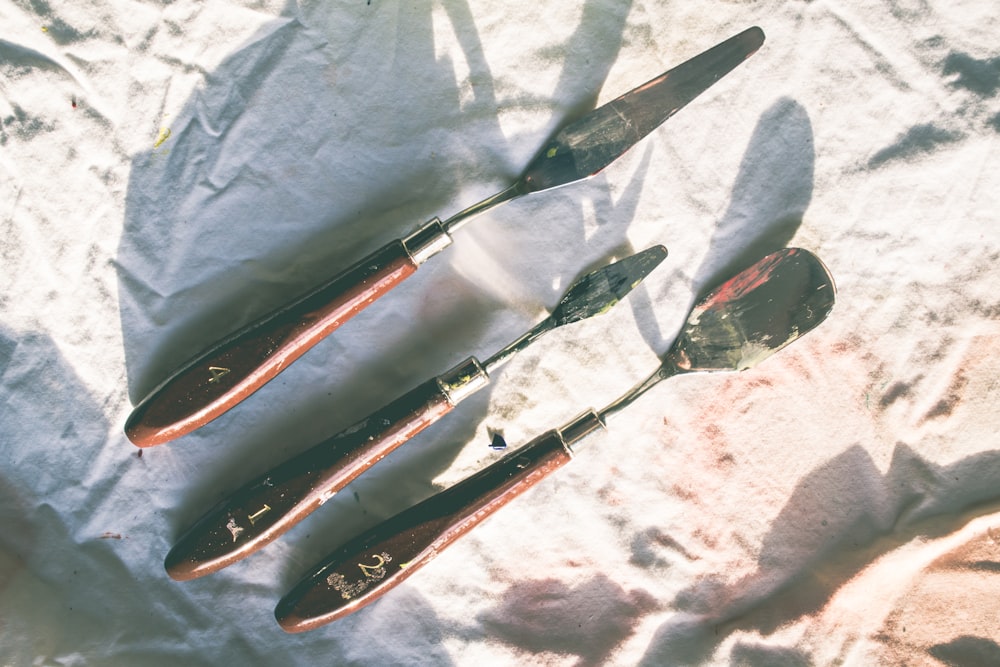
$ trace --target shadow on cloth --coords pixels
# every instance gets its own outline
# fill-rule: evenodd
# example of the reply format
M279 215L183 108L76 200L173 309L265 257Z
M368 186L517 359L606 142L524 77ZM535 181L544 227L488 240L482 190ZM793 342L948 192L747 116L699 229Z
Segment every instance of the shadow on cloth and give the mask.
M758 122L746 150L733 186L730 202L711 239L709 248L695 274L694 283L697 290L706 291L771 253L786 247L800 226L812 197L815 154L812 127L807 111L797 102L789 98L781 98L763 113Z
M599 574L589 580L572 586L556 579L524 580L511 585L504 593L496 607L480 614L478 618L487 631L502 641L530 653L549 652L580 657L576 667L587 667L605 664L613 649L631 634L643 616L656 608L656 601L645 591L637 590L627 591L604 575Z
M430 0L397 7L359 7L336 12L306 9L293 2L213 72L173 122L169 141L134 159L126 202L126 221L117 259L123 337L131 399L138 399L195 352L302 293L387 240L415 228L452 197L471 158L495 168L497 156L465 143L454 129L471 124L490 146L503 146L490 74L465 5L448 7L476 81L474 101L461 108L453 63L436 57ZM380 329L369 327L364 312L340 330L357 340L359 330L370 329L361 349L348 349L334 336L228 414L168 447L163 457L183 456L193 461L182 498L169 503L179 521L173 535L206 510L217 497L304 448L353 423L411 385L458 362L454 350L467 348L499 308L438 266L421 273L440 300L409 300L407 283L396 290L401 296ZM368 62L356 56L382 41L396 45L384 61Z
M219 66L176 119L170 139L159 148L134 158L127 200L126 221L117 261L121 283L121 309L131 398L136 401L185 360L224 335L302 293L385 240L418 226L455 193L460 167L480 147L468 147L451 128L467 124L493 126L479 132L504 145L496 120L482 111L496 106L482 53L469 54L477 66L477 102L458 119L459 95L451 62L435 58L429 1L396 9L408 27L392 37L399 40L396 57L380 64L355 61L356 40L377 41L396 22L372 15L350 24L354 32L344 35L346 17L337 25L323 25L334 18L307 15L292 1L280 17Z
M731 584L722 577L707 577L681 592L672 603L678 614L658 631L643 659L643 665L693 665L705 662L732 631L741 630L757 632L765 636L802 617L820 611L838 589L877 558L917 538L934 538L949 534L973 518L996 511L1000 500L995 481L1000 473L1000 451L995 450L971 456L950 465L938 466L925 461L904 444L896 446L889 469L884 476L861 445L853 446L807 475L799 484L763 539L756 572ZM800 656L789 656L790 662L767 660L768 664L800 664Z
M54 340L34 332L12 332L0 327L0 405L5 406L1 442L5 469L19 472L16 484L0 476L0 605L0 653L5 664L49 664L75 662L81 654L107 665L147 664L152 666L177 664L177 658L144 637L132 636L135 617L151 613L158 603L158 596L132 568L137 554L148 554L151 536L136 531L123 535L123 525L137 525L122 517L123 500L146 482L143 468L129 449L120 449L120 440L108 440L109 424L102 406L62 356ZM212 664L189 655L191 665ZM177 648L184 647L181 635L177 634ZM170 621L162 619L168 635Z
M786 244L798 228L811 197L814 154L811 127L806 111L793 100L781 99L762 116L745 153L727 212L721 219L694 283L702 291ZM617 646L629 637L642 618L660 606L643 590L626 591L602 574L587 582L573 587L554 579L521 581L509 586L496 606L480 616L482 623L504 642L530 653L545 652L579 656L578 667L603 664ZM643 568L656 566L656 554L643 545L650 540L661 542L670 538L652 528L635 537L633 562ZM659 331L645 330L643 334L652 349L662 349L665 344ZM673 655L658 652L649 664L675 664ZM741 649L747 659L756 659L767 649L747 646ZM652 307L640 302L648 296L640 292L628 298L636 309ZM759 664L807 664L789 661ZM704 639L697 639L694 646L704 645Z
M700 265L693 274L694 295L690 305L717 285L769 254L786 247L800 226L812 197L815 156L811 123L805 109L791 98L781 98L761 115L745 152L733 185L729 205L716 226ZM665 350L671 341L655 326L644 326L640 331L652 350ZM644 292L638 292L629 299L636 311L652 309L652 305Z
M462 403L460 419L449 416L388 457L385 463L373 468L349 486L350 494L342 493L331 502L332 509L312 518L308 542L302 540L298 545L306 562L317 562L337 546L364 529L422 500L438 490L433 482L452 462L462 448L478 444L470 443L476 426L487 412L490 391L488 387ZM569 41L562 77L553 95L556 100L571 97L569 89L579 85L579 71L586 71L593 88L599 89L617 55L622 41L605 40L596 50L587 40L597 24L605 31L610 20L615 27L614 34L621 35L630 2L611 11L599 0L590 0L583 8L580 24ZM413 347L413 352L441 356L441 363L425 373L425 377L444 370L465 356L455 350L469 349L468 345L449 345L447 336L448 320L424 323L434 332L424 343ZM579 239L568 239L561 245L577 256L588 245L605 247L593 238L584 238L583 207L577 203L572 228L580 231ZM621 224L614 226L614 233L623 237L635 209L620 205L610 216ZM468 302L451 304L453 322L480 318L467 307L476 297L470 293ZM596 186L588 189L590 195L614 208L606 185L598 179ZM473 41L475 26L471 24L455 27L464 33L466 42ZM285 577L289 587L303 575L302 570L290 570ZM595 95L584 100L584 108L574 105L574 113L583 113L593 106ZM611 260L607 258L570 276L572 280ZM511 330L501 344L506 344L522 334L527 327ZM625 245L610 251L616 257L632 253ZM552 278L542 275L543 289L552 290ZM393 606L389 598L375 604ZM393 362L377 360L378 367ZM497 349L486 349L485 354L492 354ZM357 613L363 616L368 612L363 608ZM489 72L484 61L481 70ZM630 189L642 178L635 178ZM488 443L480 442L484 452ZM475 340L479 332L468 339Z
M121 315L130 398L136 402L181 363L225 334L285 303L388 239L406 233L450 204L469 181L508 180L504 148L511 141L499 128L494 82L467 4L446 2L444 9L468 65L473 99L463 95L452 61L436 55L432 10L438 3L426 0L397 7L379 6L313 12L290 1L279 16L218 67L172 122L169 140L133 160L124 228L117 259ZM366 331L366 349L349 349L334 335L240 406L199 431L145 456L187 460L183 497L168 500L174 537L223 494L295 453L345 427L423 379L451 367L473 347L503 304L485 297L443 263L421 269L421 280L433 296L416 303L404 282L383 325L374 329L363 312L341 330L354 336ZM407 506L434 491L431 480L447 467L486 411L488 391L463 405L464 421L440 423L328 503L329 509L288 535L293 554L280 578L287 586L302 575L301 564L314 562L367 525ZM575 98L568 90L599 91L617 55L630 3L588 1L569 45L555 99ZM606 229L623 238L635 209L614 204L600 176L589 188L599 218L617 222ZM413 609L412 591L403 591L357 614L352 623L369 623L395 609L394 598ZM366 62L355 57L381 43L393 45L384 61ZM594 242L583 234L583 208L579 208L580 238L564 241L568 253ZM595 24L605 33L610 20L620 38L593 43ZM596 92L572 105L574 111L592 107Z

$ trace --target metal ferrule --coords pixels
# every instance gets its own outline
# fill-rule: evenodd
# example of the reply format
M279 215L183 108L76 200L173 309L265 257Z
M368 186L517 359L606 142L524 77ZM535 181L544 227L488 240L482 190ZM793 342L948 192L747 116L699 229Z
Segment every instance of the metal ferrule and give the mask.
M571 422L559 430L559 434L562 439L564 444L571 453L574 451L572 446L590 434L599 429L603 429L605 425L601 417L594 410L588 410L576 418Z
M480 389L486 386L489 382L489 376L475 357L471 357L437 377L437 382L451 403L455 405Z
M435 217L415 232L403 239L404 246L415 263L419 265L425 262L431 257L448 247L452 243L452 239L439 218Z

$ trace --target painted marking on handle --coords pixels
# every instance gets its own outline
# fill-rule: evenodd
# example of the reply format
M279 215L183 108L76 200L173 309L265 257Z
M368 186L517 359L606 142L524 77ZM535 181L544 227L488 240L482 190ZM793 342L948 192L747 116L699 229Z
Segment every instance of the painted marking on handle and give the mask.
M231 372L231 369L222 367L210 366L209 365L208 369L212 376L208 381L210 383L218 383L221 379L223 377L227 375Z
M255 525L257 520L262 516L271 510L270 505L264 504L262 508L252 515L248 515L248 518L251 523L251 525Z
M225 527L231 532L233 538L233 542L235 542L240 534L244 532L244 528L243 528L237 524L235 518L231 517Z
M377 579L382 579L385 575L384 567L385 563L391 561L389 554L383 552L381 555L372 555L377 561L375 565L366 565L358 562L358 565L365 577Z
M326 577L326 583L334 589L339 591L343 600L349 600L363 592L372 584L381 580L387 575L385 564L392 561L392 557L387 552L371 555L376 561L374 565L368 565L361 563L357 563L357 567L361 570L365 578L350 583L342 574L335 572Z

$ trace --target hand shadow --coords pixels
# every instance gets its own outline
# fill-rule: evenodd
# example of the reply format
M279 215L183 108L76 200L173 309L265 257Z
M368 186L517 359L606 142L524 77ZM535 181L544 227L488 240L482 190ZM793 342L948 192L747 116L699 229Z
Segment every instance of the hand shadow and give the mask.
M786 247L800 225L812 197L815 156L812 127L806 110L794 100L782 97L760 117L740 166L727 211L719 222L713 235L708 250L695 274L694 283L697 290L706 291L771 253Z
M440 490L432 481L449 466L464 447L478 445L469 442L489 407L489 387L465 401L440 423L433 426L353 483L331 502L332 509L314 517L292 537L299 540L301 562L289 567L286 582L290 586L303 575L302 565L312 565L345 540L377 522L395 514ZM603 40L599 46L586 43L596 24L608 31L608 22L613 21L613 34L621 35L630 2L610 12L600 0L588 0L582 11L580 24L568 43L562 78L552 98L563 99L574 97L562 86L579 86L581 78L586 77L589 90L599 89L617 55L622 40ZM512 321L514 326L503 325L502 330L485 331L481 326L470 339L489 339L479 345L482 359L519 336L534 323ZM449 11L468 53L479 53L475 27L471 22L459 23L466 13L452 6ZM537 277L543 283L531 289L532 294L552 290L552 276L542 272L522 277L526 283ZM450 312L455 322L477 320L479 315L465 307L456 307ZM604 180L597 180L586 192L610 198ZM571 240L564 244L577 254L592 242ZM432 335L427 337L425 350L429 352L443 340L443 336ZM586 98L583 111L573 104L573 110L583 114L594 106L595 94ZM453 354L447 365L438 365L435 372L441 372L466 356ZM590 270L579 266L568 279L574 279ZM572 229L584 227L582 219L569 221ZM487 442L480 442L484 452L488 453ZM624 236L627 225L616 230ZM553 306L557 297L545 299ZM516 214L516 202L509 209ZM575 120L575 114L564 121ZM631 220L630 211L624 222Z
M277 20L220 65L173 122L173 134L162 146L135 158L126 203L126 221L117 261L121 283L121 312L131 399L137 400L194 353L326 279L384 241L412 230L453 196L460 162L474 152L453 132L444 130L460 104L451 64L435 58L429 1L406 7L407 30L394 35L398 56L387 63L359 62L353 54L383 36L372 16L359 18L354 34L326 33L321 23L332 18L307 14L292 1ZM503 144L494 118L484 136ZM488 68L481 74L479 90L491 90ZM496 108L490 91L476 107Z
M857 444L810 473L799 483L762 542L757 571L729 585L720 577L706 577L680 593L673 604L679 613L659 629L641 664L660 665L666 655L674 665L700 664L712 654L731 632L739 630L766 636L803 617L820 611L836 592L865 567L891 551L918 538L935 538L951 533L974 518L998 511L1000 504L996 481L1000 473L1000 451L995 450L972 455L949 465L935 465L924 460L906 445L898 444L884 476L864 448Z
M792 99L782 98L768 109L759 120L746 150L733 186L730 202L725 213L719 221L699 268L694 272L692 305L703 294L763 257L786 246L798 229L811 199L815 156L811 124L804 108ZM647 316L653 309L648 293L642 292L629 299L642 336L651 349L662 353L670 342L653 318Z
M464 163L494 161L479 154L481 144L461 139L466 115L481 143L503 147L490 73L474 34L456 24L477 82L475 99L460 109L458 83L450 60L436 57L430 0L395 7L305 8L289 1L282 14L218 67L173 121L170 140L134 159L126 202L126 221L117 259L122 326L130 394L135 401L194 353L326 279L387 240L409 232L450 201L461 183ZM221 495L355 421L424 379L453 365L490 322L499 305L481 297L439 263L398 288L379 329L362 313L339 331L361 346L346 346L334 335L230 413L179 441L145 452L144 463L175 473L149 499L154 507L168 508L155 523L167 546ZM240 595L207 580L223 610ZM393 45L386 59L370 63L356 54L385 51L381 43ZM269 579L260 559L249 559L255 583ZM244 575L238 565L219 575L223 584ZM345 526L364 517L353 507ZM453 2L448 16L468 17ZM420 280L430 289L413 292L413 281ZM196 606L190 597L181 596L180 607Z
M389 39L371 22L350 35L321 27L324 20L342 27L344 14L318 17L290 2L276 20L220 65L172 123L172 136L162 146L135 158L126 203L126 221L118 257L122 320L130 393L136 400L188 357L228 332L276 307L387 239L406 232L449 205L466 178L501 161L507 141L499 127L492 78L467 5L449 2L446 10L475 84L473 101L461 101L452 63L435 56L430 0L391 10L406 14L406 30ZM156 501L171 508L172 537L210 507L213 500L288 457L351 424L408 388L463 359L497 315L502 304L484 298L446 264L427 267L375 306L392 310L397 327L372 327L364 312L341 329L357 340L359 330L367 332L364 350L341 343L335 334L236 409L198 431L146 456L185 459L184 496ZM330 509L287 536L294 558L284 578L290 584L310 563L374 518L394 513L432 492L431 482L470 438L488 405L487 391L462 405L462 411L366 476L373 493L356 484L330 502ZM564 69L584 68L597 90L615 59L621 40L605 40L595 47L582 38L609 17L597 0L589 0ZM396 57L374 65L357 61L352 40L390 41ZM467 122L476 127L476 143L468 142L460 127ZM612 14L623 29L625 12L619 6ZM393 121L369 122L373 115L391 116ZM600 180L591 190L607 189Z

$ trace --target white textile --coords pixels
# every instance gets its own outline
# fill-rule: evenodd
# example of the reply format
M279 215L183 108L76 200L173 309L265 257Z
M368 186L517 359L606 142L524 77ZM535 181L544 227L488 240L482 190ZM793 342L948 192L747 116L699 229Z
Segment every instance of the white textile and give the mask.
M344 2L256 0L0 0L0 665L951 665L1000 664L1000 419L1000 231L1000 12L995 2L929 0L734 2L375 0ZM592 407L600 409L655 369L697 296L752 260L788 244L821 256L838 282L838 304L826 323L750 372L675 378L656 387L587 442L573 462L489 519L388 595L349 617L303 635L286 635L273 620L274 603L315 563L346 539L502 456L488 447L494 431L516 446ZM139 452L121 429L134 403L194 353L436 215L444 218L509 185L550 136L572 119L754 24L768 35L764 47L596 178L497 207L454 235L456 243L230 413L174 442ZM606 315L552 333L508 364L486 389L382 462L277 542L219 573L181 584L166 577L162 560L180 533L228 491L360 418L416 384L472 354L485 358L540 320L576 276L659 242L671 254L626 300Z

